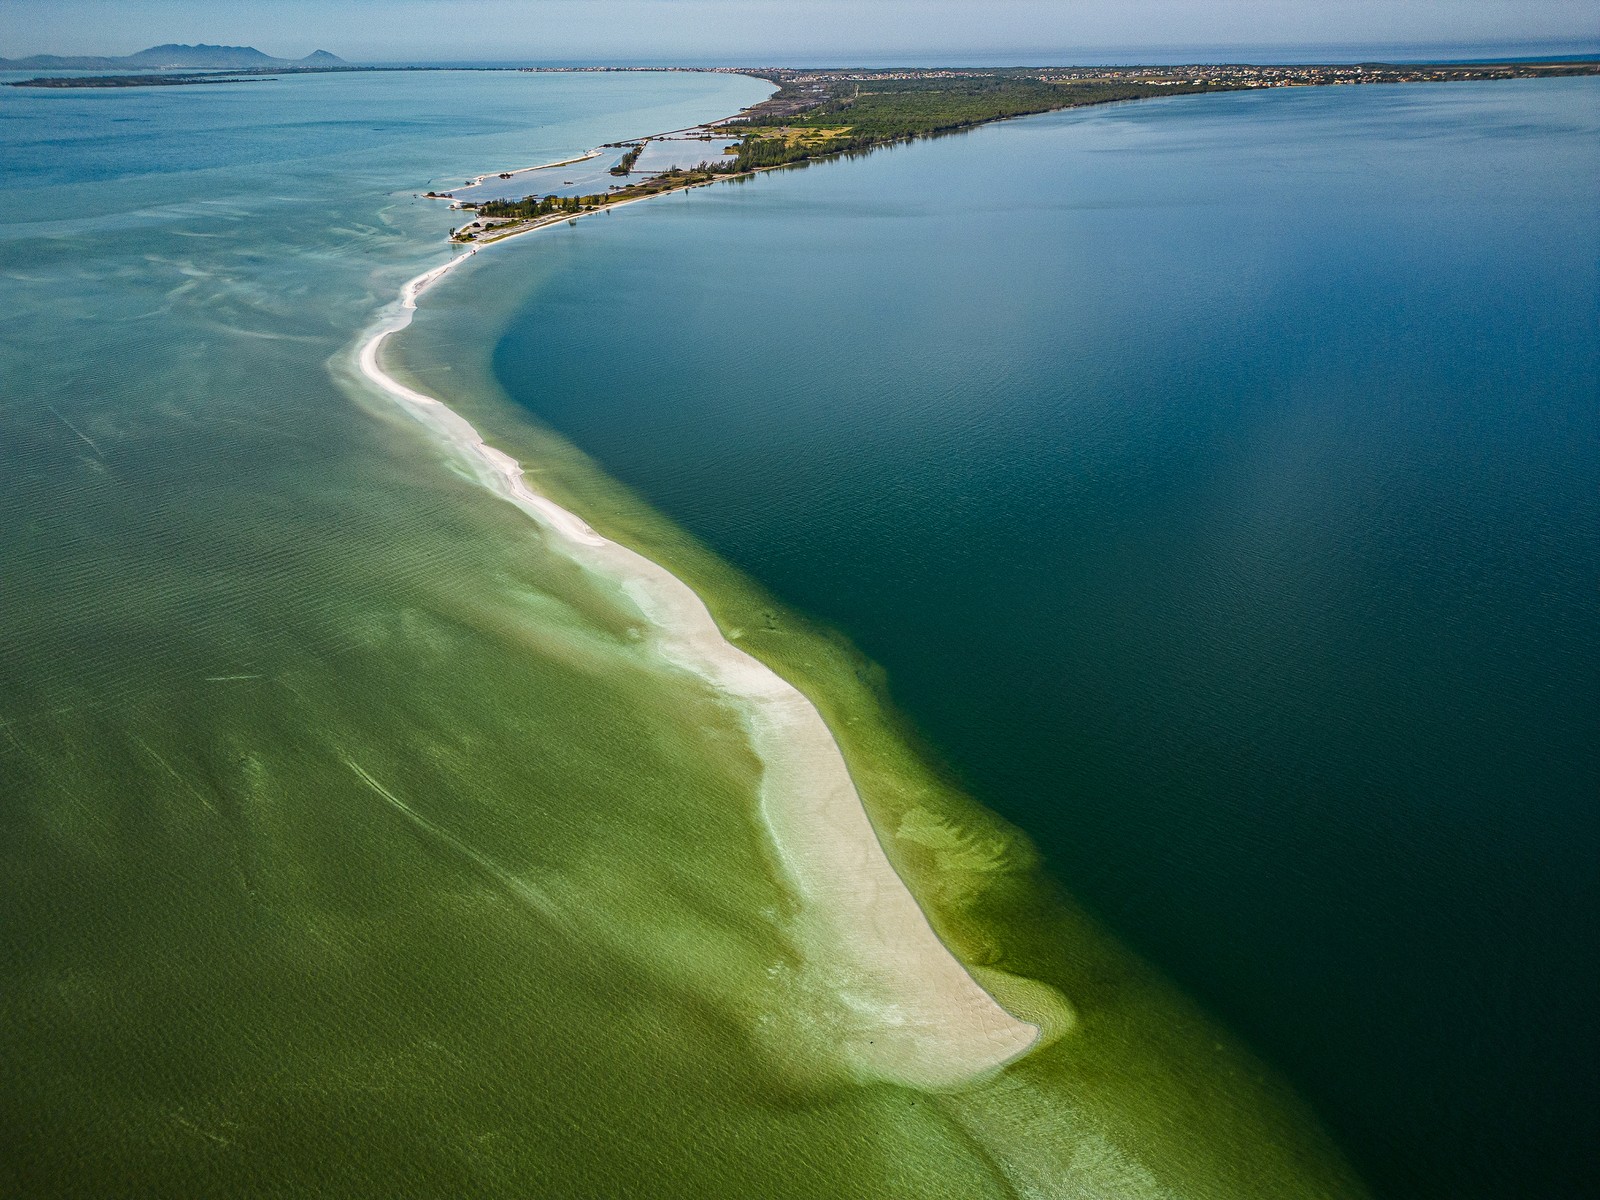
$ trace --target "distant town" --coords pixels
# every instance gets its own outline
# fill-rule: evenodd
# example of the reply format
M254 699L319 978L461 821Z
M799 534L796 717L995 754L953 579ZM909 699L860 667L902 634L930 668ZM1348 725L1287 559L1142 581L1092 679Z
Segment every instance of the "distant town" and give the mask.
M676 71L744 75L767 79L782 86L800 87L850 82L1031 78L1052 82L1127 82L1225 85L1238 88L1356 84L1464 81L1600 74L1600 60L1576 59L1560 61L1438 64L1225 64L1145 65L1102 67L982 68L802 69L781 67L607 66L541 66L517 68L532 73L642 72Z
M1114 67L821 69L739 66L545 66L511 67L369 66L348 62L322 49L295 61L274 58L250 47L166 45L119 58L72 58L41 56L12 60L0 58L0 70L114 70L116 74L44 76L9 83L18 87L83 88L173 86L263 79L286 75L333 71L348 72L469 70L511 70L535 73L691 72L749 76L769 80L795 98L823 98L839 83L1033 80L1045 83L1100 83L1240 89L1270 87L1467 81L1600 74L1600 61L1589 59L1530 62L1366 64L1207 64L1120 66Z

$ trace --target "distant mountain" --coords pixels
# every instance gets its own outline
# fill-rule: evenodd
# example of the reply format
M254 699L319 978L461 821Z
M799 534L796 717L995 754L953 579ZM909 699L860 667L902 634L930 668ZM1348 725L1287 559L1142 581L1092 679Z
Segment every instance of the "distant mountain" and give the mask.
M167 44L150 48L131 55L110 57L38 55L20 59L0 59L0 70L160 70L164 69L207 70L270 69L296 67L332 67L348 65L344 60L326 50L318 50L302 59L282 59L269 56L254 48L234 46Z
M125 57L126 66L150 69L178 68L187 69L232 69L273 66L275 62L273 58L252 47L167 44L150 48Z

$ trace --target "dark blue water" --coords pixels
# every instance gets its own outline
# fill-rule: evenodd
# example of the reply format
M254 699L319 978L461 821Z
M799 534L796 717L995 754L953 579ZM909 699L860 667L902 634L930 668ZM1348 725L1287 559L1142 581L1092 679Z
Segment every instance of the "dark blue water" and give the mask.
M1313 90L1173 100L1039 118L681 197L570 246L540 248L547 279L497 350L497 370L516 397L728 557L885 663L895 696L981 798L1032 832L1066 885L1289 1072L1388 1197L1576 1196L1591 1182L1600 728L1600 82L1577 81Z

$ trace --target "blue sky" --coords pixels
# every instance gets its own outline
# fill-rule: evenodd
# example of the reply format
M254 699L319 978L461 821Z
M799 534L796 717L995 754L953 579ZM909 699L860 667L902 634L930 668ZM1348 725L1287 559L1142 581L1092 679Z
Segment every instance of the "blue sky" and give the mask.
M959 60L981 62L1087 61L1141 50L1150 58L1181 56L1184 49L1228 49L1336 46L1356 53L1360 48L1439 47L1519 49L1529 54L1600 42L1600 4L1595 0L863 0L0 0L0 56L15 57L32 53L117 54L168 41L248 44L290 58L324 47L353 60L564 60L722 62Z

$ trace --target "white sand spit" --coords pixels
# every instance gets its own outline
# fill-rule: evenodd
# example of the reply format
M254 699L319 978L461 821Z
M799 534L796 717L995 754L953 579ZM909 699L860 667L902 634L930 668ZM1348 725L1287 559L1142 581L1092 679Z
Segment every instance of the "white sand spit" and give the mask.
M851 1068L864 1075L920 1087L949 1088L986 1076L1034 1046L1040 1030L1003 1010L939 939L880 845L835 739L816 708L798 689L725 639L700 597L665 568L593 531L583 520L530 488L517 461L486 444L469 423L442 403L394 380L379 364L379 351L386 338L408 325L420 295L466 258L461 256L406 283L398 306L359 347L358 362L361 373L475 465L484 484L534 518L552 535L552 543L578 564L617 581L650 623L655 646L666 660L708 681L744 713L752 745L764 765L760 809L809 931L801 949L839 1003L838 1046Z

